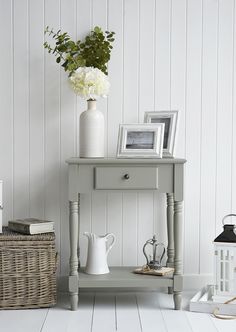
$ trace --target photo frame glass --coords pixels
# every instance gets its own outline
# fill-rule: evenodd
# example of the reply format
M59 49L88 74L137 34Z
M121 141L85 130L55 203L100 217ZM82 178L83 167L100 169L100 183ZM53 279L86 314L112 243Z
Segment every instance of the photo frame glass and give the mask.
M163 157L173 157L176 140L177 123L178 117L178 111L157 111L153 112L146 112L145 114L144 121L145 123L149 123L156 124L163 123L165 124L163 144Z
M129 150L135 149L140 150L145 149L151 149L151 151L154 147L154 143L155 135L154 131L137 131L129 130L131 131L127 131L126 145L126 149L131 149Z

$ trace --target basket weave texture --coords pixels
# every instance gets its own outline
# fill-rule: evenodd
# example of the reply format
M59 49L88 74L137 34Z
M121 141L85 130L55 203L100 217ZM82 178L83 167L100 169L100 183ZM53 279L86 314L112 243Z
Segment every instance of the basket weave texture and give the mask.
M56 260L55 237L54 233L49 233L33 235L24 235L10 231L7 227L3 227L3 232L0 236L0 309L14 309L31 308L48 307L56 304Z

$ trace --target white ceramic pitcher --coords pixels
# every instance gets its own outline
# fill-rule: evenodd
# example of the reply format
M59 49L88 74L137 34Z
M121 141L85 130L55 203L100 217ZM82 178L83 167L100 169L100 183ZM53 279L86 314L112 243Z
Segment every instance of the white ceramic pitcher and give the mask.
M107 262L107 256L109 252L113 246L115 242L115 238L114 234L110 233L107 234L103 236L98 236L95 234L87 232L83 234L88 237L88 246L87 261L85 271L88 274L104 274L109 273L109 270ZM113 238L110 244L107 243L107 242L109 238Z

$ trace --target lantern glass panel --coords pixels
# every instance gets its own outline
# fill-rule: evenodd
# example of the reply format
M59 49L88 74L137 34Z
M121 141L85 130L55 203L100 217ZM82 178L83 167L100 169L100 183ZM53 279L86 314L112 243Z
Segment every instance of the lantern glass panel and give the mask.
M232 243L214 242L215 250L215 273L214 277L215 281L215 293L212 299L216 302L220 302L222 303L235 296L236 292L236 243Z

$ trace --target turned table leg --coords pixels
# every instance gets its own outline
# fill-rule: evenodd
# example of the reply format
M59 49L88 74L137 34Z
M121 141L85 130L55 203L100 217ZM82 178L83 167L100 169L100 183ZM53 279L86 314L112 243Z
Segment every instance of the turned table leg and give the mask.
M183 281L182 274L182 201L174 201L174 248L175 252L174 265L175 272L174 270L174 299L175 309L177 310L181 309L182 291L182 285Z
M69 292L70 296L71 310L76 310L78 305L78 293L79 283L78 268L78 254L77 256L78 240L79 218L79 194L78 196L78 201L69 201L69 221L70 243L70 263L69 286Z
M174 222L173 217L174 219L174 197L173 193L167 193L167 234L168 238L167 255L167 267L174 267ZM169 294L173 294L173 287L168 287L168 292Z

